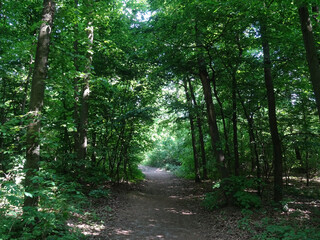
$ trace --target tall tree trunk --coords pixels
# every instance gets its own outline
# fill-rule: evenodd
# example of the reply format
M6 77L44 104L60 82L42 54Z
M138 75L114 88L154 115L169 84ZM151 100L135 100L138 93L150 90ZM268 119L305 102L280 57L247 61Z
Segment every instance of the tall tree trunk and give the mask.
M216 79L215 72L212 62L213 62L212 55L211 57L210 51L207 47L206 49L207 53L209 57L209 62L210 62L209 66L212 72L212 76L211 79L213 86L213 92L219 106L219 108L223 125L223 132L225 140L225 154L227 158L228 161L227 162L228 171L232 170L231 169L231 156L229 146L229 139L226 125L225 116L223 108L223 104L219 96L217 89Z
M233 143L234 147L235 167L235 175L237 176L239 175L240 167L238 140L238 129L237 108L237 99L238 87L236 75L238 68L239 70L239 65L242 57L243 51L241 44L241 40L240 35L242 33L238 33L236 37L237 46L238 50L238 55L239 61L238 63L232 72L232 94L233 114L232 120L233 122ZM233 69L232 65L229 65L230 69ZM259 189L259 193L260 195L260 191Z
M72 144L70 140L69 135L68 127L66 126L63 127L64 133L64 146L61 147L64 149L65 157L68 157L68 153L72 153ZM63 119L66 123L68 121L67 114L66 116L66 111L68 111L67 106L66 100L64 97L62 100L62 104L64 109L63 114ZM66 96L66 94L67 93L63 92L63 96ZM66 171L66 168L65 169Z
M237 91L239 98L241 104L243 108L244 114L246 118L248 124L248 128L250 144L251 154L253 158L252 163L252 172L253 172L256 165L256 169L257 167L256 174L257 178L260 179L261 177L261 169L258 151L257 146L257 144L254 132L254 122L253 113L249 115L249 114L246 108L243 100L241 96L240 91ZM262 194L261 193L261 187L259 183L258 185L258 195Z
M25 180L24 184L26 192L36 193L32 195L27 194L24 199L24 211L26 211L27 207L38 206L38 198L37 194L38 186L32 182L32 178L39 169L40 151L40 125L41 111L43 106L45 86L45 81L47 74L47 67L49 51L50 37L55 9L55 4L53 0L44 0L43 4L42 21L38 38L38 41L36 53L34 70L32 79L31 94L29 109L31 121L27 129L26 156L26 160L24 168L26 172Z
M306 185L309 186L310 182L310 175L309 160L309 153L307 150L306 153L305 160L305 164L306 168L305 166L306 176Z
M234 164L235 175L238 176L239 176L240 165L239 158L238 139L237 120L237 87L236 72L233 72L232 77L232 95L233 115L232 119L233 125L233 138L234 158Z
M225 147L226 155L228 159L228 169L230 172L231 162L231 158L229 146L229 141L226 124L224 111L222 102L218 94L216 82L215 72L213 68L211 68L212 70L212 78L211 78L213 85L213 92L216 99L218 103L220 111L222 121L223 125L223 132L225 140Z
M124 153L123 156L124 154L123 166L124 170L123 168L124 180L127 184L129 179L128 176L127 170L128 160L128 147L127 145L124 149Z
M124 137L125 132L126 130L126 126L127 124L125 120L123 120L119 130L120 131L118 136L116 144L113 149L111 154L109 156L109 174L111 178L113 178L115 177L114 173L114 169L115 167L120 166L119 163L120 161L118 156L121 156L122 148L122 144ZM117 168L116 167L116 172L117 172Z
M202 177L203 179L207 179L208 178L207 163L205 149L204 139L202 127L202 120L198 110L198 104L197 104L194 92L193 87L191 83L191 79L189 78L188 77L188 81L190 92L191 97L194 105L196 109L196 118L199 135L200 148L202 163Z
M223 179L224 178L228 177L228 171L225 156L224 151L223 151L218 128L216 116L215 109L212 98L212 89L211 89L209 76L204 64L204 61L200 59L199 62L199 73L202 85L204 95L206 104L208 118L209 132L211 139L211 143L216 156L218 168Z
M295 152L296 158L299 162L302 168L303 165L302 158L300 150L298 146L297 146L294 148Z
M319 60L317 54L316 43L314 39L312 27L309 15L308 9L306 5L302 5L304 6L300 6L298 10L299 14L301 27L306 54L310 75L312 85L315 96L316 102L319 117L320 119L320 69Z
M131 120L129 128L131 130L129 131L124 143L123 166L124 170L123 168L124 179L127 184L129 179L129 178L127 169L130 164L129 161L129 157L128 150L131 143L132 137L134 133L134 129L133 120L132 122Z
M93 44L94 32L92 24L90 21L86 30L87 32L88 43L87 56L86 55L87 60L85 68L85 75L83 78L83 86L81 99L80 122L80 136L79 143L80 143L78 151L78 159L80 162L85 159L87 152L87 135L89 108L88 103L90 91L89 84L91 70L92 60L92 48Z
M73 60L76 73L76 75L74 78L73 84L74 96L74 107L73 112L74 122L77 130L74 133L74 152L77 153L79 152L80 142L79 144L80 138L79 140L80 130L80 126L79 105L79 85L78 87L79 82L79 78L78 74L80 73L79 58L78 60L79 50L79 45L78 36L79 38L78 24L75 24L74 30L75 28L74 36L75 40L73 44L74 54L75 56ZM77 11L78 5L78 0L75 0L75 8Z
M211 138L211 142L213 150L216 156L217 166L222 178L227 178L229 175L227 165L227 163L223 149L219 131L217 123L216 113L212 97L212 91L210 83L210 78L207 70L205 61L201 53L199 53L197 59L198 63L199 75L202 85L203 92L205 100L207 112L207 116L209 128L209 134ZM195 40L197 45L201 47L201 43L199 37L199 32L198 27L196 22L195 29ZM214 68L213 73L212 81L215 82L214 75Z
M126 120L123 120L123 124L120 135L119 134L118 143L120 144L116 144L119 146L119 151L117 147L114 152L114 158L117 163L116 164L116 174L117 182L119 185L120 181L120 167L122 162L124 158L124 154L126 146L125 145L125 141L127 140L126 132L128 128L128 124Z
M276 104L274 91L273 82L271 71L271 67L272 67L270 55L269 45L267 33L267 27L266 23L262 21L261 24L261 36L264 58L264 76L267 93L268 107L269 126L272 139L273 147L273 151L274 159L273 157L274 173L274 201L277 202L281 201L283 196L282 185L283 185L282 172L282 156L281 143L278 132L276 112Z
M183 83L187 101L189 117L190 124L191 130L192 143L194 159L195 177L195 182L201 182L199 166L198 154L197 151L196 142L195 129L193 116L192 101L189 94L187 84L187 80L185 79L183 79Z

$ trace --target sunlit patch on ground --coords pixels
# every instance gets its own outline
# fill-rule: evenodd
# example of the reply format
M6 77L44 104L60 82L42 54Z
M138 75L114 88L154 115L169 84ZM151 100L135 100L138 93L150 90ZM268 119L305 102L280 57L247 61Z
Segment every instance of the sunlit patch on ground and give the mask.
M172 213L183 215L194 215L197 213L194 213L188 210L177 210L174 208L166 208L165 211Z
M282 215L287 215L292 216L299 220L307 220L311 219L311 217L313 209L319 209L320 207L320 201L316 200L318 201L303 202L301 201L296 201L288 202L288 203L285 207L285 212L282 213Z
M169 196L170 199L187 200L198 199L202 199L205 195L203 194L199 195L195 195L191 194L191 195L184 196L180 196L174 195Z
M87 236L91 235L92 236L96 236L100 235L100 232L105 229L105 228L104 224L90 223L91 224L77 223L68 222L67 225L72 228L75 229L79 229L83 234Z
M73 219L68 220L67 225L72 229L77 229L81 231L81 233L87 236L97 236L105 229L105 225L103 221L99 222L95 221L91 221L86 214L82 215L77 213L73 213Z
M234 231L230 229L237 225L238 221L241 217L241 213L239 212L224 210L223 212L212 214L203 211L199 201L203 196L206 188L211 189L211 185L194 184L192 180L179 179L166 172L155 168L143 167L147 179L132 189L122 189L125 191L118 191L116 196L108 200L108 202L100 202L97 204L92 204L96 209L96 214L99 219L103 219L105 228L101 232L98 230L91 233L87 230L88 239L119 239L132 240L182 239L188 240L199 239L250 239L248 238L242 238L247 234L237 229ZM109 204L113 211L108 213L104 211L101 204ZM81 219L81 224L87 223L85 219Z
M157 222L157 220L153 219L149 219L148 221L152 223L148 224L149 227L155 227Z
M169 172L163 169L158 168L157 167L156 172Z
M306 210L302 210L293 208L287 208L286 212L281 213L283 214L294 215L298 215L301 220L306 220L310 219L310 217L311 211Z
M134 232L131 230L117 229L115 229L116 234L119 235L123 235L128 236L132 234Z

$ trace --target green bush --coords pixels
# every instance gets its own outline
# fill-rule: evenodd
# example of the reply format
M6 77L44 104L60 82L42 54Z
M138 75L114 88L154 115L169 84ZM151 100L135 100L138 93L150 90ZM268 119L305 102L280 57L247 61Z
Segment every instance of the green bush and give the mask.
M258 196L248 192L242 191L237 191L233 196L235 200L235 203L241 208L247 209L252 208L260 208L261 206L261 200Z
M217 191L207 193L203 201L203 206L207 209L213 211L211 210L217 209L223 206L227 203L222 191L218 190L215 190Z
M254 239L264 240L271 239L275 240L279 239L288 240L305 240L320 239L320 233L319 229L318 229L311 227L306 226L305 228L300 228L293 224L289 225L291 223L285 223L283 222L279 224L271 224L266 226L265 230L261 233L257 235L256 235Z
M110 190L108 189L99 188L95 190L91 190L89 193L89 196L95 198L108 198L110 194Z
M65 223L71 212L79 212L80 206L85 200L85 197L81 190L81 186L77 183L73 182L67 182L63 177L56 175L54 171L49 169L45 171L41 169L32 179L33 183L39 185L39 191L30 193L24 192L22 184L11 181L2 181L0 195L0 240L13 239L21 239L25 240L32 239L81 239L82 235L79 233L71 232ZM24 214L22 208L23 200L25 195L35 195L39 196L39 209L33 208L24 208Z
M223 179L222 181L216 183L213 187L214 191L207 194L204 200L204 204L207 209L213 209L218 208L227 204L230 203L245 209L253 208L257 208L261 207L261 200L258 196L253 193L247 191L248 189L252 189L257 187L258 181L255 179L248 179L244 177L232 176L233 177Z

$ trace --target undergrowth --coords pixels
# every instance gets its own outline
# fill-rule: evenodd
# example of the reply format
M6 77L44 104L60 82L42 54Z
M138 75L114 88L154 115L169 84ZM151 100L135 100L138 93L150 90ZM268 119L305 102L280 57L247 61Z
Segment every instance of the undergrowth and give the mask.
M203 203L204 207L210 210L218 209L228 205L232 205L241 208L242 217L238 222L238 228L247 232L251 235L253 240L313 240L320 239L320 211L313 207L307 205L303 205L303 202L290 199L285 200L281 202L281 206L277 205L263 206L260 197L256 194L249 191L257 188L257 184L263 185L255 179L247 179L243 177L237 177L233 176L216 183L213 187L213 191L206 194ZM319 190L313 187L301 189L293 187L287 187L285 191L287 195L295 199L306 199L310 201L319 199Z
M307 222L303 224L299 223L299 221L293 219L290 221L286 220L276 221L273 219L266 217L261 220L261 222L256 226L262 228L262 231L254 236L253 239L260 240L267 240L271 239L276 240L276 239L291 240L313 240L320 239L320 231L319 227L309 226Z
M108 198L110 191L101 187L93 188L89 192L80 184L74 181L72 181L70 177L58 175L54 170L47 169L45 170L41 169L33 179L33 183L40 186L40 191L29 193L24 191L23 185L14 177L1 177L0 182L0 240L19 239L23 240L40 239L52 240L59 239L69 240L80 239L86 238L78 229L68 227L66 223L69 218L76 214L80 215L84 215L83 210L88 201L88 197L95 198ZM22 209L23 201L25 195L32 196L39 196L39 208L34 208ZM22 170L17 170L21 173L15 173L11 176L16 176L21 175Z
M234 205L244 209L256 208L260 208L262 203L260 197L255 193L249 191L253 189L256 189L257 185L261 183L256 179L248 179L243 177L231 176L233 177L223 179L222 181L216 183L213 187L213 191L206 194L203 204L208 210L212 210L228 205Z

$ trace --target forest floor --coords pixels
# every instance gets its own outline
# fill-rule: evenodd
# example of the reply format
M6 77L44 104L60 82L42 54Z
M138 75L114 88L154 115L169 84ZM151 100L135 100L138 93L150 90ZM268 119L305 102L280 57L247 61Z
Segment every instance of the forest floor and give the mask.
M140 166L141 169L145 175L145 180L137 184L118 187L112 190L113 193L111 199L107 200L103 199L96 200L91 206L94 210L96 219L95 224L83 224L77 227L86 235L91 239L127 239L132 240L172 239L195 240L199 239L203 240L208 239L249 239L250 237L247 232L238 228L238 222L242 217L241 210L234 208L225 208L221 211L207 212L201 204L201 200L212 185L208 183L197 184L190 180L181 179L176 177L171 173L160 169L144 166Z

